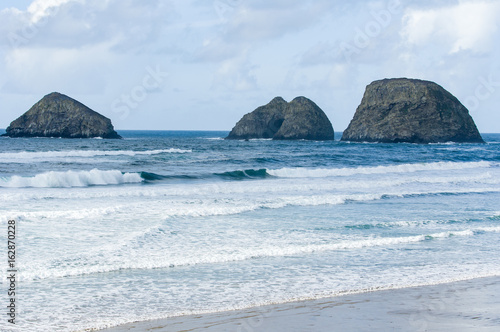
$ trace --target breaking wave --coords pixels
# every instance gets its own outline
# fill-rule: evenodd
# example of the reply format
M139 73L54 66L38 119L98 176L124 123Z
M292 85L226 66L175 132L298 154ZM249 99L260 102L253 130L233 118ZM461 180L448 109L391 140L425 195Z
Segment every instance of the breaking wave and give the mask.
M479 162L440 162L428 163L408 164L385 166L368 167L346 168L319 169L299 168L284 168L273 170L269 170L266 172L270 175L278 177L295 178L311 177L316 178L335 176L349 176L361 174L376 174L399 173L409 173L421 171L431 171L454 170L481 168L487 168L492 166L491 162L481 161Z
M4 162L12 162L21 163L45 160L51 160L57 158L73 158L77 157L82 158L98 157L103 156L125 156L148 155L154 155L170 153L190 153L193 151L191 150L172 148L169 149L149 150L144 151L124 150L80 150L58 151L30 152L31 151L13 152L8 152L0 153L0 160Z
M104 185L116 185L130 183L139 183L145 181L139 173L123 173L118 170L102 170L94 169L90 171L76 171L56 172L54 171L38 174L32 177L26 177L16 176L0 179L0 187L21 188L35 187L38 188L58 188L81 187Z

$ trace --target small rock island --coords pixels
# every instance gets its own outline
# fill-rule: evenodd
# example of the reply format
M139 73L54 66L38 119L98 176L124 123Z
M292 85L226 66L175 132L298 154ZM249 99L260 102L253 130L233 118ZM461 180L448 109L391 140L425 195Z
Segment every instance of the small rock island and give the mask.
M79 102L63 94L54 92L45 96L25 113L11 123L3 136L16 137L50 137L73 138L94 138L96 137L118 139L122 137L114 130L111 120L96 112Z
M334 140L334 131L331 123L326 115L314 102L307 98L303 97L297 97L288 103L282 97L276 97L266 105L259 107L252 112L245 115L234 127L226 139L238 139L271 138L275 140Z
M414 143L431 143L454 142L485 143L466 107L462 105L458 99L439 85L430 81L402 78L396 79L386 79L373 82L368 86L351 122L343 134L341 141L395 143L403 142Z

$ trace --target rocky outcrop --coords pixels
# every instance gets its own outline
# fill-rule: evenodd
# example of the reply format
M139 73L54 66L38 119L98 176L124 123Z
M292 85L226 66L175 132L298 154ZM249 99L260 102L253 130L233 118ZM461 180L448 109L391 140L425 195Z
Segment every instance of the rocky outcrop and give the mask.
M467 109L460 103L458 99L436 83L413 79L400 78L398 79L387 79L376 81L367 86L364 96L353 118L348 127L344 132L341 140L345 141L398 143L399 142L422 143L457 142L484 143Z
M264 106L259 107L252 112L247 114L237 123L228 136L227 139L271 138L277 140L293 140L297 139L316 140L334 140L334 131L331 123L325 113L312 101L304 97L298 97L289 103L280 97L276 97L271 102Z
M91 138L95 137L110 138L122 138L116 133L110 120L77 101L65 95L55 92L44 97L29 110L17 119L13 121L7 129L5 136L16 137L51 137L74 138Z

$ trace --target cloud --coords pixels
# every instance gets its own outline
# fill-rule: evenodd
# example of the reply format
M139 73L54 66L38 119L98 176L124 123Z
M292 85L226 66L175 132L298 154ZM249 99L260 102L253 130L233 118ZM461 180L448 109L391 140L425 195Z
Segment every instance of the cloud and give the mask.
M269 1L265 7L260 1L255 4L250 3L239 10L232 21L226 39L250 42L270 40L284 36L304 29L318 23L324 12L325 7L325 3L322 1L315 2L311 1L292 1L280 3L284 1Z
M30 19L30 23L35 24L39 22L45 18L45 17L54 15L54 12L58 10L58 8L67 3L74 1L79 1L77 0L37 0L32 2L27 9Z
M340 50L337 44L329 42L319 41L301 55L300 64L306 66L322 64L330 64L334 63L339 60L340 56Z
M241 50L255 50L268 44L309 28L318 24L325 15L327 6L331 6L328 1L262 1L237 1L232 6L230 11L224 13L223 18L216 29L206 38L195 56L196 61L206 61L210 62L225 61L233 57L241 56Z
M0 30L8 36L8 45L13 48L21 47L76 48L113 41L112 49L121 52L131 51L135 52L142 47L152 44L158 39L164 25L168 24L175 11L170 2L150 1L121 0L36 0L24 11L8 9L1 12Z
M438 49L443 50L450 54L465 51L470 51L478 53L488 52L497 41L496 36L500 19L500 3L497 1L462 1L457 4L437 8L425 9L412 9L407 11L404 18L404 27L402 31L402 35L408 45L413 46L427 46L431 44Z
M245 55L240 57L226 60L220 64L214 76L213 87L218 88L222 87L224 90L245 91L256 89L257 85L256 78L253 73L254 67Z
M462 100L474 94L480 78L492 74L495 82L500 81L500 73L495 65L500 54L498 42L500 15L500 1L475 0L354 0L349 2L325 0L149 0L33 0L30 6L19 6L0 10L0 109L11 108L16 94L38 96L58 89L73 95L83 95L104 110L117 98L142 82L146 68L159 66L170 74L161 90L151 94L129 117L120 122L121 127L134 128L140 112L148 112L148 118L159 118L153 124L157 130L174 115L165 112L165 104L192 116L177 116L177 127L185 129L191 125L181 123L204 110L207 128L221 129L217 113L227 120L246 103L245 112L277 95L290 99L304 94L328 110L337 110L331 116L339 130L346 126L361 98L366 85L377 78L406 76L436 81ZM478 116L492 113L487 109L499 101L499 88L477 107ZM483 121L486 125L493 126L492 121Z
M5 58L6 74L8 78L1 91L9 93L48 93L47 89L54 91L79 91L83 93L98 93L104 90L105 82L102 75L106 72L106 68L112 61L106 50L108 45L103 44L90 47L83 51L78 49L67 49L27 48L14 50Z

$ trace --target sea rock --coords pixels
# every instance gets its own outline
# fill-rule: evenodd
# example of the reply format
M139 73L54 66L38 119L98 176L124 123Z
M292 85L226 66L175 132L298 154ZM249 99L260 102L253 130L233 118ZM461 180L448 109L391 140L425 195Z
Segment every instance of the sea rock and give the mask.
M3 136L18 137L51 137L74 138L92 138L96 137L109 138L121 138L114 129L109 119L96 112L79 102L63 94L55 92L45 96L25 113L11 123Z
M288 104L282 97L276 97L271 102L266 105L259 107L252 112L247 114L237 123L228 136L227 139L271 138L277 140L294 140L298 139L315 140L334 140L334 131L331 123L325 113L313 102L307 98L303 97L297 97Z
M386 79L373 82L367 87L362 100L355 113L354 117L343 134L341 141L396 143L400 142L421 143L459 142L484 143L466 107L461 104L458 99L439 85L433 82L414 79L400 78L396 79Z

